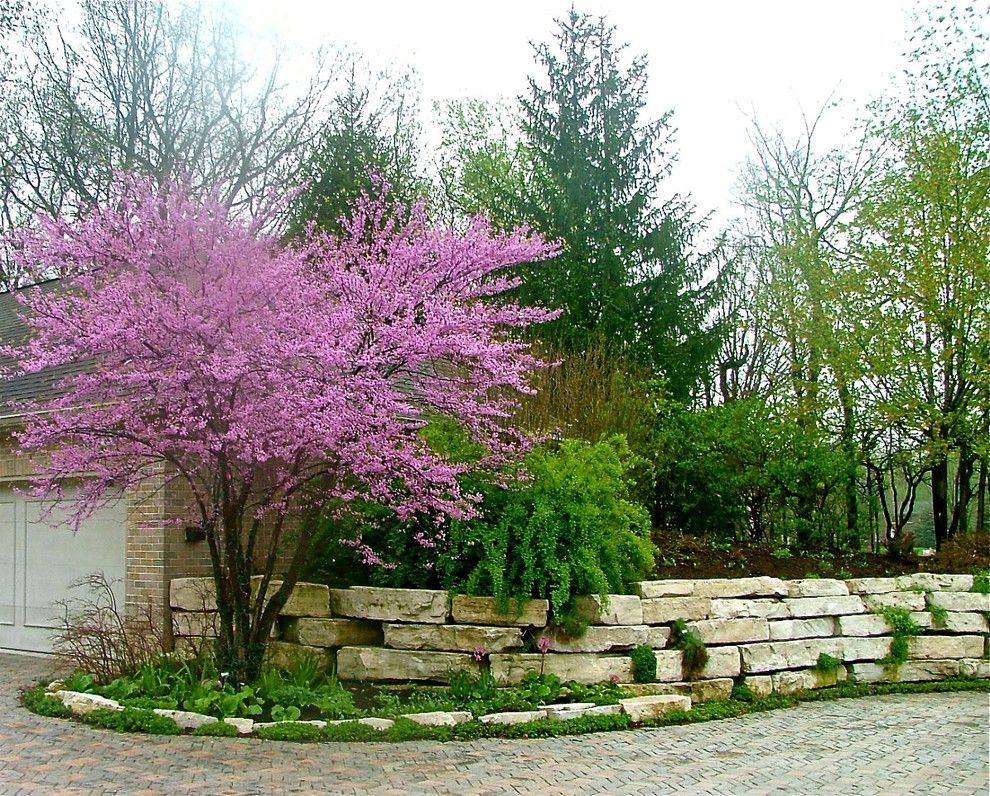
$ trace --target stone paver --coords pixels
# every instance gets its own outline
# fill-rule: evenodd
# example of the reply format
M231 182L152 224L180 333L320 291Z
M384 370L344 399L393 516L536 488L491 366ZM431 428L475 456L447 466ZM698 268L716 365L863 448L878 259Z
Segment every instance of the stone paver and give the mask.
M544 740L448 743L300 745L230 739L145 737L97 731L79 724L34 716L16 704L15 689L49 674L51 664L35 659L0 654L0 792L3 796L109 794L276 794L287 793L364 794L557 794L565 796L580 794L862 794L987 794L988 784L988 697L980 693L893 696L805 705L794 709L705 724Z

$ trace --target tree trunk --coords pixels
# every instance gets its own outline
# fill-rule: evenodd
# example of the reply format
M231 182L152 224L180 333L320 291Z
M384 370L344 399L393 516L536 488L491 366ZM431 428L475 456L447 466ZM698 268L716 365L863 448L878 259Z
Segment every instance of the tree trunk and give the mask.
M940 551L948 536L949 525L948 508L948 461L945 455L940 454L936 459L931 471L932 487L932 507L936 549Z

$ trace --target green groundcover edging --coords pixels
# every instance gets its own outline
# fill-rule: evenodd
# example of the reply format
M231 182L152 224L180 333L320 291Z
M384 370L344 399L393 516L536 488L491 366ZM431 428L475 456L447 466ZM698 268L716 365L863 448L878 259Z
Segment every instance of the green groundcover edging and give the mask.
M859 684L843 683L833 687L789 695L774 695L764 698L754 698L744 689L737 688L733 699L701 703L686 711L673 711L658 719L633 724L627 714L581 717L565 720L544 719L515 725L484 724L475 719L452 727L432 727L419 725L407 719L397 719L391 729L381 730L354 723L321 728L302 724L289 724L264 728L252 737L267 740L302 742L344 742L465 741L486 738L524 739L553 737L624 729L662 727L723 719L772 710L793 707L801 703L892 694L938 693L967 691L990 692L990 680L954 678L936 682L922 683ZM79 720L91 726L113 730L168 735L183 734L172 719L159 716L148 710L126 708L122 711L96 710ZM69 718L71 714L59 700L47 694L43 685L22 692L22 702L29 711L48 717ZM213 723L188 735L230 737L232 728L222 731Z

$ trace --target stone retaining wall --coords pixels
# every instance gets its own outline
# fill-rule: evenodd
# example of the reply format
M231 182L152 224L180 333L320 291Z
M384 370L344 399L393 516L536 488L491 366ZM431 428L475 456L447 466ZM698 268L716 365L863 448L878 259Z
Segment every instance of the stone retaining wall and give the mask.
M492 598L450 595L442 591L356 587L338 590L315 584L298 584L282 613L270 652L274 662L286 664L303 653L324 657L344 680L446 682L452 671L478 672L487 665L500 686L518 683L529 671L542 671L586 683L634 680L629 650L645 643L654 649L658 660L655 690L687 694L698 700L726 697L741 675L757 694L821 687L849 678L864 682L933 680L951 676L990 677L989 619L990 595L973 592L973 576L922 573L894 578L780 580L768 577L730 579L649 581L634 584L637 594L579 598L579 610L589 624L588 632L574 639L547 625L548 602L535 599L501 614ZM215 632L215 604L209 579L185 578L171 581L170 598L177 646L198 647ZM686 681L681 650L668 648L672 622L684 619L708 645L709 661L694 681ZM898 666L883 665L893 634L881 612L887 607L905 608L924 633L909 640L909 661ZM822 653L843 662L837 669L823 673L815 667ZM547 654L532 651L539 639L546 639Z

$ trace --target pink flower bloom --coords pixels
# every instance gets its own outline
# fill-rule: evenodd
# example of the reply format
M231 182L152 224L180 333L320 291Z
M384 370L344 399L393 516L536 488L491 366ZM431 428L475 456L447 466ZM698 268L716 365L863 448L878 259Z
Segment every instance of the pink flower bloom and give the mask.
M537 642L537 648L540 654L545 655L547 654L549 650L551 645L551 641L549 637L544 635L545 636L541 636Z

